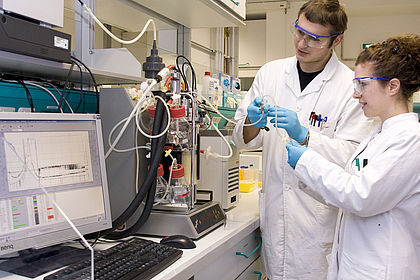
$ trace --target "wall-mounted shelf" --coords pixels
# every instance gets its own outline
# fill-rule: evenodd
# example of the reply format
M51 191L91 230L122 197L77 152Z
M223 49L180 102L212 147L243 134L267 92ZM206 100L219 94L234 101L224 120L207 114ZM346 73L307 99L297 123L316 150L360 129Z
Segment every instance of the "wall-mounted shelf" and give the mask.
M171 0L131 0L146 8L156 12L173 21L181 24L189 28L200 28L219 27L240 26L245 25L244 21L246 16L246 0L235 0L236 4L230 0L179 0L175 1Z
M54 80L65 81L70 70L71 64L58 62L8 52L0 51L0 72L9 74L13 74L30 78L46 78L50 80ZM113 84L138 83L143 81L146 79L139 76L132 76L119 74L97 69L91 68L91 70L98 84ZM75 66L70 77L69 81L76 83L80 83L80 74L79 69ZM91 83L89 73L84 70L83 81L86 84Z

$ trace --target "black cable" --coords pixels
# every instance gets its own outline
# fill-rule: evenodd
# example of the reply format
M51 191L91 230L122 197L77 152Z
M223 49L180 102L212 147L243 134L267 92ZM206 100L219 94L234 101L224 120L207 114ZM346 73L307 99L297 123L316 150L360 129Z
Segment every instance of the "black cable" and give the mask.
M31 108L31 112L35 112L35 110L33 102L32 96L28 88L24 82L23 81L23 80L18 79L17 82L22 85L25 90L28 101Z
M186 84L186 90L189 91L189 87L187 87L188 82L183 68L184 64L188 65L189 66L191 70L192 80L192 91L196 91L196 87L197 83L195 71L189 59L182 55L179 55L176 60L177 68L180 73ZM183 63L182 68L182 70L179 66L179 62L177 61L181 58L183 58L186 62Z
M186 92L187 91L189 91L189 86L187 78L184 73L183 68L182 70L179 66L179 59L183 57L184 56L178 56L176 59L176 63L178 72L180 73L182 78L183 78L185 85Z
M64 97L64 96L53 83L51 83L45 80L39 79L41 83L44 83L42 84L47 85L55 89L56 93L62 98L64 99L64 101L69 109L70 112L74 112L69 103L66 97Z
M60 98L64 99L65 102L70 111L73 109L70 109L70 105L67 100L58 88L61 85L54 85L54 82L50 82L50 81L39 78L35 78L32 80L30 80L30 82L41 83L48 85L50 87L54 88L56 93L60 96ZM19 81L20 81L22 77L17 76L13 75L6 75L2 74L0 78L1 81L9 83L13 80L22 85ZM60 106L58 106L58 111L60 111ZM23 85L26 86L26 85L27 84Z
M79 103L75 110L73 111L76 113L80 107L83 101L83 108L82 112L85 112L85 101L83 87L83 72L81 67L78 62L75 63L78 68L79 68L80 76L80 98Z
M99 95L98 86L97 84L94 76L90 69L80 60L73 56L71 56L71 60L72 59L78 62L83 65L83 66L89 73L91 78L94 85L95 91L97 98L97 107L96 112L98 115L100 110L99 107L100 97Z
M182 65L182 72L183 72L185 77L188 78L187 75L185 68L186 65L188 65L188 62L184 62ZM189 91L188 89L187 91Z
M61 107L62 109L62 104L64 100L62 99L64 98L66 89L68 85L69 80L75 64L73 61L71 65L68 73L66 79L63 89L63 92L58 105L58 108L59 112Z
M96 237L89 245L93 248L96 244L98 241L100 237L100 232L97 232L97 236ZM86 249L88 249L84 243L81 239L78 239L78 242Z

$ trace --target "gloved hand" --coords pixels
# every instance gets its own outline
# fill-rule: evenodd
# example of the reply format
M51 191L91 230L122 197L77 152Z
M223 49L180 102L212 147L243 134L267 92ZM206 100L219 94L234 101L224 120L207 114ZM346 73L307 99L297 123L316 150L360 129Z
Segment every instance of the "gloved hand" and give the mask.
M264 108L264 110L263 114L260 107L262 103L262 101L261 97L256 97L250 105L248 106L247 111L249 121L254 125L252 126L259 128L263 128L266 126L268 113L270 106L265 104Z
M275 117L269 121L274 124L275 127L285 129L288 134L291 138L295 140L299 143L302 143L305 139L308 133L309 129L301 125L298 119L296 112L278 106L269 108L269 112L268 117ZM277 107L277 113L275 112ZM276 122L277 119L277 124Z
M297 163L301 156L307 149L307 147L305 146L299 145L295 140L291 140L287 145L286 143L286 148L288 152L288 163L294 170L295 168Z

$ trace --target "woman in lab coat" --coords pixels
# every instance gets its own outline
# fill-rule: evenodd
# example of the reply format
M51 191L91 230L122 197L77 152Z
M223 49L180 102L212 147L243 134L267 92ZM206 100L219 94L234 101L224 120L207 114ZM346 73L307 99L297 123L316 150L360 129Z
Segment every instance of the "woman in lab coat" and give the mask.
M368 137L359 146L344 169L326 159L311 149L291 142L287 146L289 164L294 168L297 175L307 186L307 193L315 192L317 197L321 196L326 203L340 208L332 254L329 262L328 279L406 279L420 279L420 126L417 114L409 112L409 102L414 92L420 88L420 35L405 35L390 38L361 52L356 62L354 85L355 89L353 97L359 100L365 115L369 117L379 117L381 121Z

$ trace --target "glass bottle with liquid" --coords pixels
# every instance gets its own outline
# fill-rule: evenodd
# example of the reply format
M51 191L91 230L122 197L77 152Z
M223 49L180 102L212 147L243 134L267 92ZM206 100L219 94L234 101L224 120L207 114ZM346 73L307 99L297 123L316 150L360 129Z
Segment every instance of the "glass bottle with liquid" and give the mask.
M186 117L185 105L174 105L170 107L171 121L168 133L168 142L172 144L177 145L188 144L190 138L191 132L191 126Z
M184 176L184 166L181 164L177 164L172 167L170 167L170 173L172 169L172 175L170 182L171 196L172 198L171 203L178 204L186 204L189 208L191 205L191 191L189 185L186 180Z

